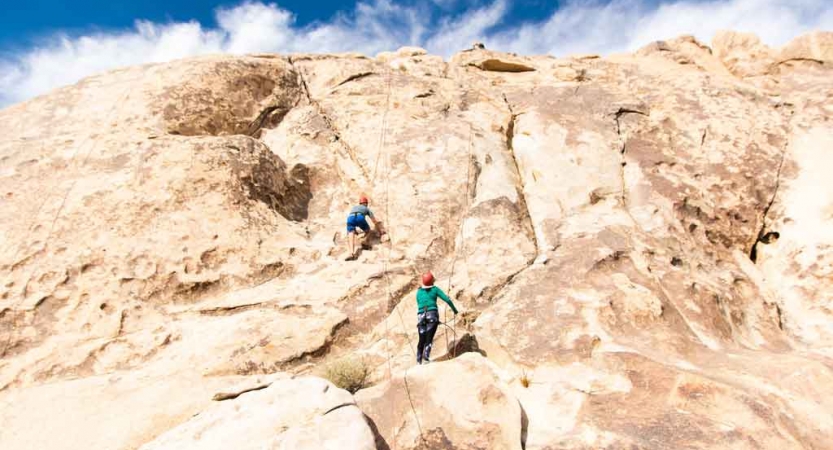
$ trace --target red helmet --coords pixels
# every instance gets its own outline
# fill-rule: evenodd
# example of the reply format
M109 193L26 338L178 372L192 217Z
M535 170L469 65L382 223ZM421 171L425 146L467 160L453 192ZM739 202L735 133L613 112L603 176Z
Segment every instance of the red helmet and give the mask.
M422 284L425 286L433 286L434 282L434 278L433 274L429 271L422 275Z
M367 205L368 203L368 199L366 196L362 195L359 200L359 204L362 204Z

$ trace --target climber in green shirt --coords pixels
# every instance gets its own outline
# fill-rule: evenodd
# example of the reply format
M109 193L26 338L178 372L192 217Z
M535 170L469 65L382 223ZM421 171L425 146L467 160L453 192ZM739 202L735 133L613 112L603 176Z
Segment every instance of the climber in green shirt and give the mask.
M447 295L438 287L434 285L434 276L430 271L422 275L422 285L417 292L418 319L417 328L418 328L419 340L417 348L417 364L428 363L432 346L432 342L438 326L440 322L437 305L437 299L438 297L448 304L456 316L458 311L453 303Z

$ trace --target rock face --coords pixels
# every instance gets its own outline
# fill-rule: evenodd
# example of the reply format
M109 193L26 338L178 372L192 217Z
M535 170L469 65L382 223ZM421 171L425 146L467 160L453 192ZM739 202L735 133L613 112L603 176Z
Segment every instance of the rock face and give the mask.
M467 353L452 361L408 369L390 381L359 392L358 398L359 407L373 420L384 447L404 449L476 449L481 448L515 450L522 448L522 430L525 424L520 405L483 358L475 353Z
M833 430L833 225L833 124L833 34L803 35L781 49L767 48L753 35L723 32L708 46L686 36L651 44L631 55L558 58L504 54L476 46L445 61L414 46L383 54L213 56L116 70L0 111L0 401L13 406L0 411L2 449L263 448L636 448L827 449ZM443 308L431 366L414 367L415 326L414 295L419 273L431 269L463 312L455 321ZM359 260L346 263L345 212L364 193L390 233L385 243L372 233ZM375 385L352 396L316 378L299 378L346 354L367 363Z
M251 391L214 405L197 416L142 446L139 450L188 449L297 449L302 448L332 450L347 448L359 450L372 450L376 448L373 434L362 413L356 406L350 394L321 379L313 378L305 378L294 380L279 380L262 390Z

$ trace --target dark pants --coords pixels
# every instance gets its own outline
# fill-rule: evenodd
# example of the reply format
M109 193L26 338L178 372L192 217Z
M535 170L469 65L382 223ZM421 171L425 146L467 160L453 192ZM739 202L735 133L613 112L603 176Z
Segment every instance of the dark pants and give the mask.
M422 363L423 360L428 362L432 346L432 342L438 326L439 324L439 316L437 310L430 310L418 314L418 321L417 325L419 336L419 340L417 348L417 363Z

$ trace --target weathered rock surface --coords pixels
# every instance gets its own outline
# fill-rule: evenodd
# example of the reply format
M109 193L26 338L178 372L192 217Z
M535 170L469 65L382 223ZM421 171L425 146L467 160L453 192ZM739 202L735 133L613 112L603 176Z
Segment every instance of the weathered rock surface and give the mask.
M249 377L202 377L184 373L174 373L149 369L120 372L41 384L27 389L11 389L4 392L0 419L3 423L0 438L4 448L25 449L49 448L60 449L109 449L116 448L135 449L211 406L213 397L219 394L232 395L267 385L276 378L286 378L286 374Z
M140 450L187 449L310 449L333 450L343 449L372 450L376 448L372 431L350 394L321 379L309 377L307 378L277 380L264 389L247 392L233 399L225 400L203 411L197 416L142 446Z
M409 369L389 381L360 392L357 397L358 405L374 423L381 439L383 448L413 449L522 449L522 436L525 418L519 404L482 356L472 353L468 353L452 361L430 364Z
M312 379L289 380L287 374L313 373L324 362L350 354L371 365L374 387L358 393L359 405L372 420L377 448L633 448L823 449L833 434L833 187L827 175L833 172L833 33L819 32L800 37L780 49L767 48L753 35L723 32L708 46L688 36L653 43L631 55L556 57L506 54L476 47L446 61L413 47L378 54L213 56L116 70L0 111L0 395L3 404L0 446L4 449L240 447L236 432L250 429L267 448L328 448L331 426L355 436L355 448L367 448L368 431L349 395ZM418 274L431 268L463 312L454 322L443 310L431 366L413 367L416 336L413 300ZM344 213L364 193L390 233L386 243L372 233L358 261L345 262ZM271 383L270 387L215 404L210 401ZM343 394L347 406L322 414Z

